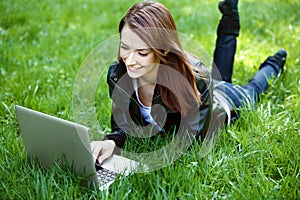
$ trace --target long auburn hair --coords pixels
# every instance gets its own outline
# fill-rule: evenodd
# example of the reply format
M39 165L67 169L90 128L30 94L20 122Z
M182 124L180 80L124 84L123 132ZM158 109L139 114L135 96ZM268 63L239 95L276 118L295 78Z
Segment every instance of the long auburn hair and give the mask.
M126 14L121 20L119 24L119 34L121 32L125 24L126 24L151 48L155 55L159 57L161 66L164 65L170 67L180 73L169 73L165 67L160 67L157 78L159 83L164 83L159 85L160 94L164 104L172 110L181 113L184 117L192 107L201 103L200 93L197 89L193 68L190 64L182 48L177 31L175 21L167 8L160 3L151 1L145 1L143 2L134 4L128 11ZM181 80L183 76L188 84L183 84ZM119 54L119 63L124 64L122 60ZM166 84L169 87L165 87Z

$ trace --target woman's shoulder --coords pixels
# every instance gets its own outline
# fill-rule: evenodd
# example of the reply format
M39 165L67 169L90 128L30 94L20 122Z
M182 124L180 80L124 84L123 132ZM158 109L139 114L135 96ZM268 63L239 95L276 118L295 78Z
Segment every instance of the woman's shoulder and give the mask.
M204 71L206 68L203 62L199 61L201 60L199 59L195 56L189 52L185 52L186 55L189 62L193 67L198 68L205 68Z
M195 74L196 82L197 87L200 93L202 94L206 92L208 92L208 90L212 88L212 80L211 75L208 69L203 62L201 62L198 58L191 54L187 52L186 53L187 57L192 67Z

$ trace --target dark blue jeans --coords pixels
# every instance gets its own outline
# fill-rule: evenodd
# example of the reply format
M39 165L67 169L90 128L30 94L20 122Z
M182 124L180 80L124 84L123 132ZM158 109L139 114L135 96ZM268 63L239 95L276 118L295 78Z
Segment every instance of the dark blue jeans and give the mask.
M277 63L268 59L263 63L261 64L259 69L253 77L246 85L242 86L236 85L231 83L231 79L233 70L234 56L236 52L236 35L224 34L219 34L217 38L215 51L214 54L214 63L212 71L212 76L218 83L215 89L222 91L225 97L232 107L237 110L239 108L247 106L255 106L259 99L259 95L269 88L268 80L272 78L277 78L280 67ZM234 115L231 117L239 117Z

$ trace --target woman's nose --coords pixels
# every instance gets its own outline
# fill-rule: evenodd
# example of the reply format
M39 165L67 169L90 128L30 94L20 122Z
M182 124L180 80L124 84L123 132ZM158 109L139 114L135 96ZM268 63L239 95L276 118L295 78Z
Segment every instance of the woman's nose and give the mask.
M130 52L125 60L125 64L128 65L135 65L136 63L135 52Z

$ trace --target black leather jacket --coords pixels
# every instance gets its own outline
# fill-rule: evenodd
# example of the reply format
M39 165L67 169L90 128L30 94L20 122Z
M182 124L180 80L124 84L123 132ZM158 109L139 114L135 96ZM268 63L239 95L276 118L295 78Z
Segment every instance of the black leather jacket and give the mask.
M199 139L204 137L209 128L213 105L212 98L212 94L213 82L207 70L202 63L190 56L188 56L191 63L194 66L205 72L205 77L197 78L196 82L198 90L201 94L201 105L193 109L184 117L179 113L173 111L163 104L158 87L155 88L152 102L151 113L156 123L163 129L150 129L156 134L157 132L162 133L168 133L173 132L175 127L176 132L187 130L193 137ZM113 139L118 147L123 147L127 134L136 134L136 129L133 127L148 127L149 123L143 120L137 98L133 88L133 83L131 78L126 74L126 67L114 62L110 67L108 72L107 81L109 85L109 91L112 102L111 129L112 133L107 135L104 139ZM144 137L152 136L150 132L150 135Z

